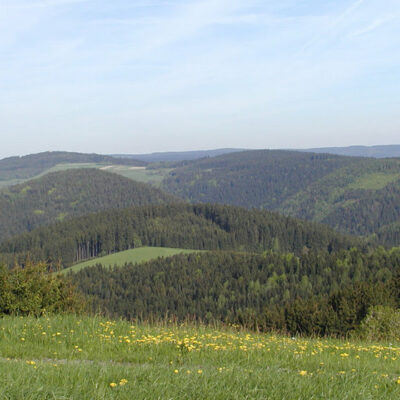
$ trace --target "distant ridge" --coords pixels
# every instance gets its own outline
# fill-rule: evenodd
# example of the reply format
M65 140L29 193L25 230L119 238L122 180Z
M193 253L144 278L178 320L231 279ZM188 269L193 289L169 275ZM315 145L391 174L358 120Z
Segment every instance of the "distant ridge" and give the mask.
M172 152L158 152L147 154L114 154L110 156L137 160L147 162L166 162L187 161L199 159L207 157L213 157L221 155L243 151L247 149L223 148L224 149L204 150L194 151Z
M321 148L299 149L299 151L305 152L324 153L340 155L347 156L368 157L377 158L385 158L400 157L400 144L394 145L386 145L364 146L354 145L356 146L342 147L327 147Z
M144 166L146 163L142 161L131 159L122 159L117 157L115 158L110 156L97 154L89 154L72 152L58 151L45 152L23 156L17 156L5 158L0 160L0 181L5 181L11 179L26 179L31 178L59 164L68 163L93 163L118 164L136 166Z

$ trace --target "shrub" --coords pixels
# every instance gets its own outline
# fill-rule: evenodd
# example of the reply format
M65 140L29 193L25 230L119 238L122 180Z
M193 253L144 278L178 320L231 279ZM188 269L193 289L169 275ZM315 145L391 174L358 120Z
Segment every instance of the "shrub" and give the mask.
M400 311L387 306L376 306L370 308L367 315L360 325L359 333L362 338L370 340L400 341Z
M77 294L71 283L64 277L55 273L49 272L46 264L40 263L34 264L28 262L24 268L17 266L12 269L0 266L0 315L14 314L21 315L33 315L38 316L47 313L74 312L81 312L84 308L84 302L82 296Z

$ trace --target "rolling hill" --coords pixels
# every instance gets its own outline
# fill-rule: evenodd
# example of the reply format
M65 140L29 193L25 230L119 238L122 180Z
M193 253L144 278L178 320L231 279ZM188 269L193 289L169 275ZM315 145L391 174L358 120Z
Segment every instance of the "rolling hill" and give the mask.
M14 184L20 183L30 178L36 177L41 174L48 172L50 169L60 165L71 164L68 168L72 168L76 165L92 164L92 166L99 164L104 166L109 165L123 165L135 167L145 166L146 162L132 159L126 159L96 154L89 154L58 151L27 155L20 157L18 156L6 158L0 160L0 188Z
M382 159L278 150L256 150L227 152L233 149L223 149L208 153L206 158L184 161L150 164L145 167L136 165L143 162L124 158L74 153L53 152L0 161L0 185L10 181L1 181L1 174L6 177L7 167L14 173L39 173L45 174L53 169L67 170L81 166L99 168L102 173L106 170L132 179L148 183L185 201L226 204L244 207L271 210L296 217L330 225L341 232L378 238L383 244L400 245L398 239L400 232L395 222L400 222L400 160L395 158ZM28 210L20 194L16 203L15 191L26 190L26 186L0 191L0 201L11 194L13 204L3 203L2 215L14 214L16 223L13 228L6 227L0 237L9 237L26 229L30 230L47 218L40 205ZM53 218L61 219L72 212L67 209L51 215L49 221ZM155 153L156 158L163 155L174 158L178 153ZM86 212L92 212L113 207L104 208L88 207ZM49 200L47 207L54 207L55 194ZM26 218L23 227L18 227L20 218ZM63 179L61 175L52 175L54 180ZM121 202L126 206L137 205L132 202ZM70 203L74 202L75 193L70 195ZM54 164L67 160L70 164ZM86 213L83 208L75 215ZM188 153L200 156L200 152ZM220 152L225 154L209 157ZM104 182L101 187L109 184Z
M284 214L329 225L342 232L366 236L376 234L386 226L400 221L400 159L379 159L284 151L263 150L242 152L189 162L172 170L161 183L161 187L165 190L193 203L201 201L230 204L250 208L274 210ZM399 245L394 239L399 234L393 233L387 243Z
M161 204L174 202L177 200L172 196L164 193L157 189L143 183L136 182L118 175L96 169L75 169L48 174L42 177L0 191L0 241L15 235L32 230L40 226L47 225L71 217L99 211L151 204Z
M258 150L229 154L195 161L174 169L162 182L162 188L186 200L194 202L215 202L235 205L252 208L275 210L286 200L315 181L331 173L339 168L357 163L359 159L355 158L323 154L304 153L292 151L266 150Z
M400 159L388 159L378 160L364 159L357 163L337 170L318 180L286 201L279 207L279 211L294 216L328 224L338 230L359 235L368 235L377 232L384 227L400 220Z
M153 246L203 250L228 250L258 252L269 250L299 254L310 250L326 252L331 252L363 244L357 238L342 235L325 226L278 215L267 211L248 210L236 207L217 205L190 205L181 203L157 206L134 207L121 210L106 211L74 218L53 224L13 238L0 244L0 251L9 265L16 261L24 263L28 255L33 261L46 260L52 263L62 262L64 267L91 258L143 246Z

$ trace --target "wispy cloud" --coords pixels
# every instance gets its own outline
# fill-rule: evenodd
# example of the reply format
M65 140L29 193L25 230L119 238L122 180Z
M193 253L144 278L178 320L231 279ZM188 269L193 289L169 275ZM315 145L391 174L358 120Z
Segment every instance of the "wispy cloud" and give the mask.
M400 14L400 3L396 0L338 0L334 2L284 0L278 1L242 0L159 0L142 1L113 0L3 0L0 5L0 131L11 135L17 133L31 143L25 131L42 134L51 142L53 129L58 128L67 138L69 132L80 131L75 143L87 136L88 143L93 143L93 131L103 134L98 143L114 144L107 134L127 144L131 131L147 131L147 135L136 141L150 147L152 143L166 144L165 135L180 136L180 146L190 147L191 139L187 132L203 133L210 144L218 136L218 145L231 145L229 135L237 135L236 146L246 139L252 147L262 146L263 132L273 129L283 133L278 137L282 142L296 139L293 132L308 133L310 140L318 141L323 129L360 133L362 116L380 121L395 102L400 88L400 27L397 19ZM368 101L377 103L368 110ZM273 145L265 141L264 148Z
M388 23L400 18L400 14L396 14L394 15L389 15L381 17L378 18L372 21L371 23L364 27L355 31L352 36L360 36L371 32L379 28Z

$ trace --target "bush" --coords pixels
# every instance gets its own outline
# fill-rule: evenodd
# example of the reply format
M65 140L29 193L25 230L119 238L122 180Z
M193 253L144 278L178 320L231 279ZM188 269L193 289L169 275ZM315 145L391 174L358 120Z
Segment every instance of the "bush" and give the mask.
M34 264L29 262L24 268L18 266L11 269L0 266L0 315L16 314L19 315L33 315L38 316L46 313L79 312L84 309L84 302L82 296L77 294L73 286L67 279L56 273L49 272L46 264L40 263Z
M371 340L396 341L400 341L400 310L396 310L390 307L384 306L376 306L370 308L367 315L360 325L359 332L360 336L365 339Z

